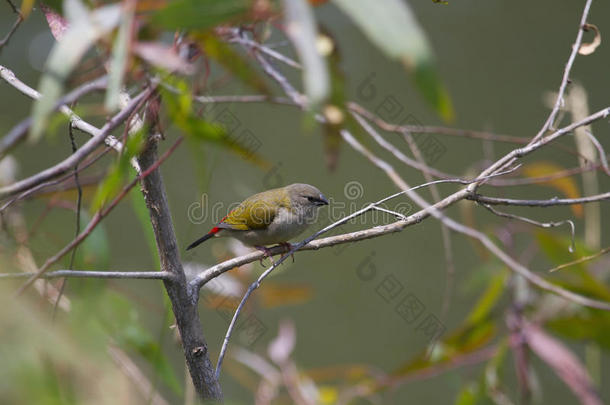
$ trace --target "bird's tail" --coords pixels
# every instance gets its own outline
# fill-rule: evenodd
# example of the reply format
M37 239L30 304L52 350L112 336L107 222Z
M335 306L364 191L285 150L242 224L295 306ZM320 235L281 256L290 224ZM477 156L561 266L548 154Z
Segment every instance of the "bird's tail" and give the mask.
M215 234L219 232L220 230L219 228L215 227L208 233L195 241L189 245L185 250L189 250L199 245L209 239L215 236Z

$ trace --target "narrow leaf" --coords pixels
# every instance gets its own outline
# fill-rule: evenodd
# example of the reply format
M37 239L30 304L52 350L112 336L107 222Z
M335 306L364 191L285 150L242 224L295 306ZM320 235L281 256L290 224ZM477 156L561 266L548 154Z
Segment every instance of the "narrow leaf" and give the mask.
M119 107L120 97L120 93L123 87L123 80L128 58L128 50L130 42L133 20L133 7L128 6L131 3L125 3L128 4L124 9L121 18L120 27L113 46L111 59L110 63L108 87L106 92L105 105L106 110L110 112L114 111Z
M84 54L94 42L117 26L120 20L121 12L121 5L112 5L99 8L77 20L69 20L69 25L60 42L54 45L46 62L45 71L39 86L39 92L43 95L34 104L32 113L33 121L30 137L34 142L40 138L55 104L62 94L65 80ZM81 3L76 0L65 0L66 15L69 9L76 4L75 8L82 7ZM72 14L81 16L81 12L75 13L73 9Z
M356 23L373 44L389 57L402 62L413 75L414 80L418 88L426 99L444 120L451 121L454 115L453 107L447 92L441 82L435 67L433 54L428 40L423 30L417 21L410 7L402 0L380 0L376 1L362 0L333 0L336 5Z
M305 0L283 0L285 12L285 28L288 36L295 47L300 60L303 66L303 80L305 92L308 97L310 107L319 105L327 97L329 90L329 76L325 60L319 52L316 45L318 37L317 29L313 13L309 6Z
M586 369L576 355L558 340L547 334L540 328L533 324L528 323L524 325L523 333L528 345L536 355L549 365L558 376L572 391L584 405L602 405L602 402Z
M162 25L170 29L203 29L212 27L218 24L232 20L241 15L247 12L250 4L249 0L177 0L169 3L167 7L154 14L153 21Z

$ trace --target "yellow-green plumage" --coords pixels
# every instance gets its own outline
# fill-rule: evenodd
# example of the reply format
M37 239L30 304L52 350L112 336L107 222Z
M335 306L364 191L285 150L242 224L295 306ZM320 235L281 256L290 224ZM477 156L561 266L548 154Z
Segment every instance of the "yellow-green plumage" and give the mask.
M228 215L217 227L243 231L255 229L264 229L272 223L280 209L283 208L290 210L290 199L284 190L282 188L265 191L254 195L248 198L241 203L233 210Z
M191 244L187 250L192 248L215 236L228 236L233 237L248 245L260 247L277 243L284 243L300 234L315 220L318 207L329 204L325 196L315 187L310 185L297 183L284 187L270 190L253 195L242 202L208 233Z

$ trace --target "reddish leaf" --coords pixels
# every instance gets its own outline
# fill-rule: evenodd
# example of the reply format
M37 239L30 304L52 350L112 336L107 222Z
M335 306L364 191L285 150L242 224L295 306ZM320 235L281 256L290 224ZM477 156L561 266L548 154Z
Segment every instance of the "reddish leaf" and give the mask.
M545 333L542 329L535 325L530 323L524 323L523 330L523 334L526 341L533 352L552 368L555 372L566 384L579 399L582 404L589 405L602 405L602 402L587 371L578 358L565 346L560 341Z
M59 43L64 33L68 29L68 24L66 20L52 9L43 3L41 3L41 8L45 16L50 29L53 36Z
M139 42L134 47L134 52L140 57L151 64L162 68L172 72L176 72L184 74L190 74L194 73L194 67L179 56L174 47L165 44L154 42Z

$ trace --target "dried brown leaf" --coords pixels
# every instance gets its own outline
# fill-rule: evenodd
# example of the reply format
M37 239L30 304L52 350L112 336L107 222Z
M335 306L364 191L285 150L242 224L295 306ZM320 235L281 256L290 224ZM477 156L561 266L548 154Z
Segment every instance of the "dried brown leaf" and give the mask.
M593 41L589 43L582 43L578 51L579 54L584 55L588 55L592 54L601 43L601 34L599 30L595 25L591 24L584 24L586 25L582 28L586 31L592 30L595 34Z

